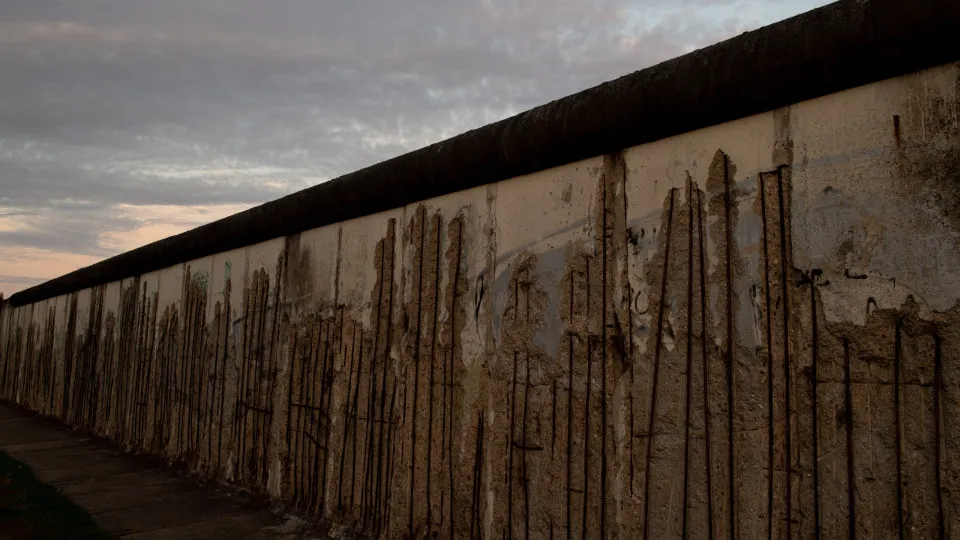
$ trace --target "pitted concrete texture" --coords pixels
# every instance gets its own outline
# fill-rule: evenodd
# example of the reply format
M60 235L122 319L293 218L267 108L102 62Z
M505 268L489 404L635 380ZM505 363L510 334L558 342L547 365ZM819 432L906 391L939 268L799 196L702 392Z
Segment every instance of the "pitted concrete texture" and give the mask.
M326 538L297 530L264 507L263 503L231 491L202 486L188 479L176 477L159 464L126 454L99 441L88 438L60 424L5 406L0 406L0 449L29 466L39 481L52 485L88 512L102 529L121 538L141 540L178 539L271 539Z

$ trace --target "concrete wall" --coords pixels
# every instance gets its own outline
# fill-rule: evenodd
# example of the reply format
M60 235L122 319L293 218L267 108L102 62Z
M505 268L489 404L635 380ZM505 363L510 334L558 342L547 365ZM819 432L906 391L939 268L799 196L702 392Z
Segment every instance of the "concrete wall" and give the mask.
M342 527L382 537L533 538L815 537L955 537L960 530L960 64L951 63L604 155L279 238L0 312L0 393L6 399L121 442L131 449L182 461L203 475L260 490Z

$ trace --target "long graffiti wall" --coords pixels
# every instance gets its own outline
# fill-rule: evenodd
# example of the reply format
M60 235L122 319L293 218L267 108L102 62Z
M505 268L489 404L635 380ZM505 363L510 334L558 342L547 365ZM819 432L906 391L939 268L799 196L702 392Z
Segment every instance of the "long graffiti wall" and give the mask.
M960 64L947 64L639 146L276 239L1 311L0 392L3 398L122 443L132 450L175 459L206 476L268 493L302 512L327 517L338 529L387 538L724 538L957 537L960 525Z

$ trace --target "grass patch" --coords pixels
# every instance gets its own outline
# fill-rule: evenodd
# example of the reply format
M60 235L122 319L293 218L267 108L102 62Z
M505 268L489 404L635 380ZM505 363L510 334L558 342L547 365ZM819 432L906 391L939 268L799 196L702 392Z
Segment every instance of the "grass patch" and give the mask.
M26 539L47 540L59 539L96 540L105 540L114 538L100 530L87 512L74 504L65 496L52 487L39 482L27 466L17 461L4 452L0 451L0 540Z

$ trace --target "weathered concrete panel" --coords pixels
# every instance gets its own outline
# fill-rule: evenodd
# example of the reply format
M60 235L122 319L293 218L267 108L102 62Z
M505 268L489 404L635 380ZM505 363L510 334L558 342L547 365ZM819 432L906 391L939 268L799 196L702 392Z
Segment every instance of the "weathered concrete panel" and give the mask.
M790 216L792 253L800 297L791 300L791 338L800 355L794 355L797 374L810 369L817 383L801 385L794 420L802 437L796 446L798 469L806 473L797 486L824 515L821 530L881 535L894 530L913 537L949 536L956 526L957 493L953 466L956 447L947 430L955 411L950 400L953 352L944 346L957 327L956 310L960 294L956 186L960 168L956 153L960 134L960 68L953 64L790 107L788 126L794 154ZM824 454L818 445L822 433L834 446ZM842 483L824 482L836 473L847 479ZM845 416L833 415L838 406ZM831 389L822 394L817 385Z
M233 425L231 430L232 446L230 478L239 483L262 489L268 487L270 480L280 473L276 449L280 442L274 435L274 426L284 414L278 403L284 394L278 390L282 360L282 307L284 299L282 286L285 272L285 239L277 239L247 247L244 257L241 308L240 316L232 322L231 336L235 353L234 364L237 369Z
M245 292L244 288L247 262L246 248L217 254L213 256L210 284L210 298L207 317L210 326L208 333L213 343L209 345L214 353L210 364L212 387L208 400L214 427L207 431L207 470L210 475L222 478L233 478L236 452L234 432L237 416L236 406L241 369L237 359L236 328L242 324Z
M766 474L755 454L763 437L761 411L753 401L767 376L755 352L760 341L753 301L746 293L759 281L758 260L761 253L762 215L756 208L757 183L763 171L774 169L775 116L772 112L624 151L627 243L622 256L626 278L625 338L632 358L624 381L621 423L621 486L617 493L619 517L636 536L673 536L687 530L697 536L730 535L730 523L742 523L746 530L757 530L767 524L755 522L764 512L749 508L740 515L734 513L739 493L757 494ZM735 403L724 395L729 388L743 403ZM747 450L738 455L729 451L738 446Z

